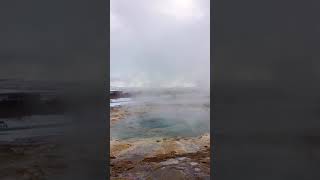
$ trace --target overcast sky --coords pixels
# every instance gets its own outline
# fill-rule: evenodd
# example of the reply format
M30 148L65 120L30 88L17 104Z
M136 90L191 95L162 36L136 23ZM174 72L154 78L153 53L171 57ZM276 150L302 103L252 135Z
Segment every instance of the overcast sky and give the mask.
M111 0L110 28L110 42L111 85L120 85L119 82L124 82L126 86L147 86L151 87L166 86L187 86L192 85L209 87L210 63L210 0L151 0Z

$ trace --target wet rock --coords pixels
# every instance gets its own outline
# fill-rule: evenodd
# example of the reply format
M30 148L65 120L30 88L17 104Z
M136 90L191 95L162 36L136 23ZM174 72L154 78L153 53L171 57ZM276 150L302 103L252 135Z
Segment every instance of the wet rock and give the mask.
M147 156L148 154L152 154L152 152L155 152L158 148L159 150L160 145L155 143L143 143L139 144L135 144L133 148L132 147L126 156L129 157L131 157L131 155L138 156Z
M111 154L109 155L113 156L117 156L120 152L125 150L131 147L133 145L127 144L112 144L111 147Z
M179 161L175 159L170 159L166 161L159 163L162 165L168 165L179 164Z
M195 166L199 164L196 162L190 162L191 167L192 166Z
M127 171L134 168L136 166L130 161L120 161L118 162L117 162L113 164L110 165L112 165L111 168L111 174L112 176L116 176L118 174L122 172Z
M183 161L187 159L186 157L181 157L177 158L179 161Z
M163 169L159 169L152 173L153 174L146 179L150 179L165 180L191 180L191 179L190 175L187 174L180 170L178 170L174 168L161 168Z

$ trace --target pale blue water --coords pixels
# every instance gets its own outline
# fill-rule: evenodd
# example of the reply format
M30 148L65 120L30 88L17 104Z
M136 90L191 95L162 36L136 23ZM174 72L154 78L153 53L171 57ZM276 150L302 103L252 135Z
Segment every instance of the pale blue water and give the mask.
M118 139L140 138L163 137L188 137L201 135L201 134L210 132L210 115L209 111L201 108L196 108L177 107L173 108L164 108L166 109L159 108L154 111L148 112L142 116L129 117L129 118L120 121L114 125L111 129L111 137Z

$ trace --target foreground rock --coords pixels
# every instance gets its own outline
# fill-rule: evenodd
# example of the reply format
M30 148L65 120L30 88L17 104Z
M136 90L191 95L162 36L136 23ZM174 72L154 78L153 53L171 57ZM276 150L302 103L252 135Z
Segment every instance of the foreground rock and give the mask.
M210 169L210 137L208 133L199 137L185 138L164 138L160 139L158 138L123 140L111 140L111 152L110 156L111 160L111 179L171 179L174 177L174 179L209 179Z
M122 119L123 119L129 115L129 111L127 109L118 107L112 107L110 110L110 125L112 126L117 122Z

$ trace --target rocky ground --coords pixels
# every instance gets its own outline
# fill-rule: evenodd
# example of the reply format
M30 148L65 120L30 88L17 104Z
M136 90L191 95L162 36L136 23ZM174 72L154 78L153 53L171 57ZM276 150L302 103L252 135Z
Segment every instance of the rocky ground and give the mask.
M110 120L111 126L115 124L118 121L129 115L129 111L127 109L118 107L112 107L110 110Z
M154 138L132 139L125 140L113 139L110 140L110 153L111 179L158 179L168 180L175 179L173 180L186 179L210 179L210 134L203 134L202 136L185 138L184 137L164 138ZM118 107L117 109L111 109L111 128L117 122L129 115L127 110ZM131 111L130 113L136 113ZM140 114L143 111L139 111Z

